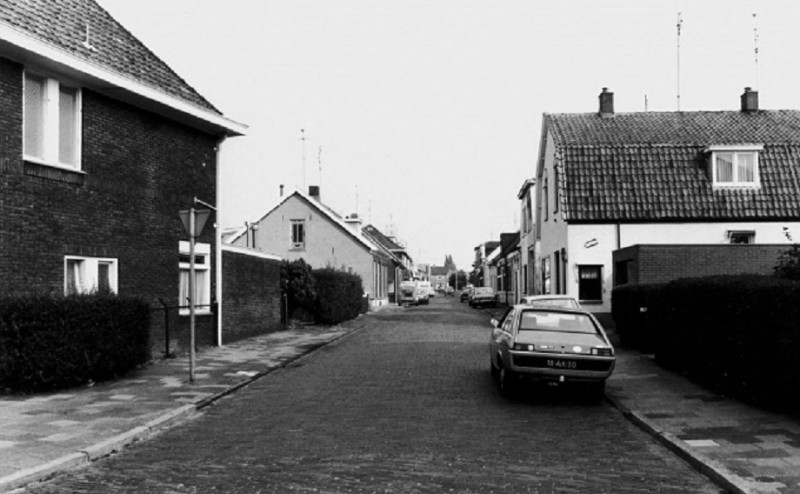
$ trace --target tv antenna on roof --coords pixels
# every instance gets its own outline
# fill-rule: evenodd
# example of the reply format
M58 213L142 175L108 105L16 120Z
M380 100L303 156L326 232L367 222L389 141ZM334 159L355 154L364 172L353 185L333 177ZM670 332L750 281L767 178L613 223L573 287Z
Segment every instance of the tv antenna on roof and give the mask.
M680 111L680 88L680 39L682 26L683 22L682 18L682 14L679 12L677 15L677 25L676 23L677 31L677 110Z
M301 133L301 137L302 159L302 165L303 187L304 192L307 186L306 177L306 153L305 144L306 138L304 129L300 129Z
M754 27L753 26L754 38L754 53L755 75L755 87L758 91L759 83L759 71L758 62L759 50L758 43L759 37L757 23L757 13L753 13L752 15Z

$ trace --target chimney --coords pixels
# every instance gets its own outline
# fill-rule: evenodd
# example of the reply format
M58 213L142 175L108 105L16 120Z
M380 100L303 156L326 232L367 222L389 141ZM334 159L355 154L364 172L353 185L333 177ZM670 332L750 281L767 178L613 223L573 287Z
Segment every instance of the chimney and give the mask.
M320 188L319 186L315 186L311 185L313 186L309 186L308 192L309 196L316 200L321 202L320 193Z
M604 87L599 97L599 115L602 117L611 117L614 115L613 92L609 92L607 88Z
M284 186L285 185L281 184L279 186L279 193L280 197L283 197L284 193Z
M345 217L344 221L354 232L359 233L361 232L361 228L362 222L357 213L353 213L350 215Z
M741 96L741 112L753 112L758 111L758 91L752 91L750 87L745 87L744 92Z

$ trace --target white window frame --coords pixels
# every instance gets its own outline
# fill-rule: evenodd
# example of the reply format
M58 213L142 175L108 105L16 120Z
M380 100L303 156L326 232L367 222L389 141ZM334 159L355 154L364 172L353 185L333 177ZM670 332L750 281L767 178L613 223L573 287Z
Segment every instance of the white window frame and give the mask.
M58 80L39 73L25 70L23 78L23 160L39 164L68 169L72 171L80 171L82 160L82 91L80 87L63 83ZM26 137L25 122L27 122L25 98L27 94L26 88L29 76L44 80L43 109L43 145L42 156L28 154L25 142ZM74 148L75 163L68 163L60 161L60 89L62 85L75 91L76 95L74 120L75 136Z
M763 149L763 145L716 145L707 147L706 151L711 153L709 162L711 179L714 188L756 188L760 187L759 159L760 153ZM731 153L733 161L732 170L733 179L729 182L723 182L719 181L717 164L717 160L720 153ZM753 181L742 181L739 176L738 160L744 154L753 155Z
M307 232L306 231L306 224L304 219L297 220L291 220L291 250L305 250ZM299 225L302 226L302 241L298 243L295 239L295 225Z
M88 294L95 293L99 287L99 265L104 264L109 266L109 288L112 293L118 293L118 259L112 258L99 258L69 255L64 257L64 294L67 295L73 294L69 282L70 278L69 274L70 270L74 270L73 275L77 285L74 294Z
M195 275L196 279L195 290L198 298L195 302L195 314L211 314L211 297L211 246L207 243L195 243ZM190 262L182 262L182 257L179 261L179 273L180 271L178 301L180 315L190 315L190 310L187 299L188 295L188 286L183 287L184 279L183 272L187 273L185 278L187 285L190 268L191 270ZM190 243L187 241L179 241L179 254L188 258L190 253ZM187 297L183 297L185 293Z

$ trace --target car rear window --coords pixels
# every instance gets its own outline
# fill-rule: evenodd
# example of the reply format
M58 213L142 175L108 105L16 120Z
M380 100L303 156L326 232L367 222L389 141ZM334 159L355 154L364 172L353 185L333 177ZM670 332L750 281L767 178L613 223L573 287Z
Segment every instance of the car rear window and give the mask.
M528 300L526 304L532 305L548 307L556 307L565 308L580 309L579 305L572 299L541 299L537 300Z
M575 333L593 334L597 333L597 329L589 316L584 314L576 314L555 312L539 311L523 311L521 315L519 326L519 331L545 331Z

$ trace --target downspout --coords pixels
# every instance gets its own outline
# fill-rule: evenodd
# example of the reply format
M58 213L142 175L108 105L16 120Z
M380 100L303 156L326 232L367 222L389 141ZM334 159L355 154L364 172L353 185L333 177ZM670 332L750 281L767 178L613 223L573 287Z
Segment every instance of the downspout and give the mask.
M216 151L216 160L215 195L216 193L215 203L218 209L215 220L215 256L216 260L215 267L215 275L216 281L215 292L215 296L217 303L216 323L217 333L216 337L217 341L217 346L222 346L222 313L223 309L222 288L223 279L222 274L222 252L221 235L220 212L219 214L221 196L220 189L220 185L222 154L222 145L226 138L224 135L217 140Z

